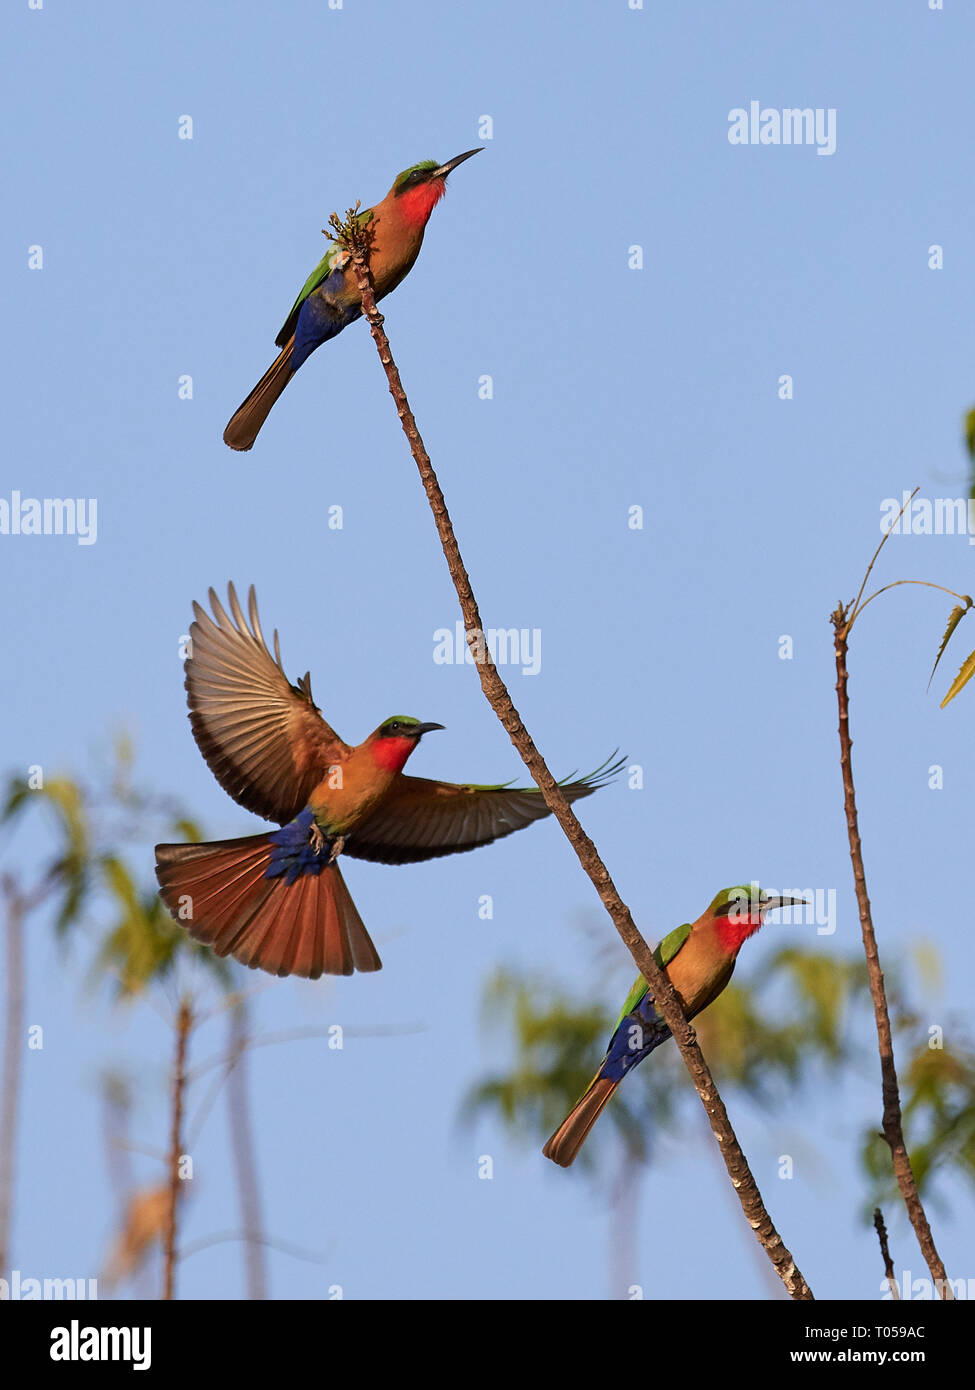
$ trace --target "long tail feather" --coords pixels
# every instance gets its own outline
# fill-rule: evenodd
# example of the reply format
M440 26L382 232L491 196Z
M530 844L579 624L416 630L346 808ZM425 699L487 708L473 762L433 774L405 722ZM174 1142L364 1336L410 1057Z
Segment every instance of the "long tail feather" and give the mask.
M561 1166L567 1167L571 1165L584 1141L604 1108L615 1092L619 1082L597 1077L583 1096L543 1148L543 1154Z
M294 339L292 335L268 370L231 418L224 432L223 438L225 443L235 450L245 451L251 448L271 409L292 377L291 361Z
M347 974L380 970L381 962L336 864L330 863L317 874L306 873L289 884L284 876L266 877L273 846L268 834L218 842L195 844L165 844L156 846L157 874L162 898L178 922L219 956L231 955L243 964L280 976L295 975L315 979L324 974Z

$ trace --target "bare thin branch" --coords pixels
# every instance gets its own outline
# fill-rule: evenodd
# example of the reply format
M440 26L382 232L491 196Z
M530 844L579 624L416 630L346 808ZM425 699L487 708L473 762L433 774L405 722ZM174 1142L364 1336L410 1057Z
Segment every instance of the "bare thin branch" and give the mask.
M5 907L5 1009L2 1075L2 1098L0 1102L0 1272L10 1268L10 1246L17 1131L22 1065L26 1042L24 1028L25 975L24 956L24 922L53 890L54 881L47 876L27 892L21 889L14 875L4 873L0 886Z
M192 1007L185 997L180 1003L176 1023L176 1043L172 1093L171 1136L169 1160L169 1200L164 1238L164 1281L163 1300L174 1299L177 1228L177 1211L180 1194L180 1160L182 1152L182 1125L186 1084L186 1059L188 1039L193 1023Z
M304 1249L289 1242L262 1235L253 1231L223 1232L197 1240L178 1253L178 1261L184 1261L200 1251L223 1243L245 1241L258 1244L264 1247L275 1249L292 1257L306 1262L323 1264L328 1260L328 1255Z
M937 1251L918 1189L904 1138L899 1090L893 1052L892 1035L883 974L881 967L866 882L852 768L852 740L850 730L847 655L851 622L849 611L841 603L831 616L835 634L836 690L838 703L841 767L850 854L880 1054L883 1107L883 1134L891 1153L894 1173L921 1249L942 1298L953 1298L943 1263Z
M621 937L651 989L656 1006L670 1028L700 1096L745 1216L790 1294L797 1299L810 1299L814 1296L772 1222L691 1027L665 974L657 967L649 947L635 925L591 839L586 834L525 727L488 652L478 608L441 489L405 393L377 307L368 266L368 247L352 217L336 228L336 239L351 253L363 307L403 429L409 443L433 516L464 620L467 639L483 691L577 855Z
M10 1237L17 1126L24 1040L24 902L12 879L5 876L3 883L5 906L5 1010L2 1091L0 1106L0 1271L10 1269Z
M889 1250L887 1232L882 1213L881 1208L877 1207L874 1212L873 1223L877 1232L881 1253L885 1267L885 1274L893 1299L900 1300L900 1291L893 1262Z
M870 595L860 606L855 616L859 616L871 602L882 594L895 587L903 585L910 585L930 587L946 594L956 599L963 604L967 601L970 607L972 603L967 595L961 595L947 587L928 581L912 579L903 579L890 582ZM848 635L853 621L851 617L846 630Z
M249 1035L248 1009L242 996L237 995L229 1014L229 1049L234 1056L234 1064L230 1067L227 1082L227 1099L231 1146L237 1178L241 1222L245 1231L245 1266L246 1296L249 1301L264 1301L267 1296L267 1278L261 1230L262 1214L245 1054Z
M902 506L894 522L883 535L868 565L856 598L847 610L849 617L847 632L858 614L860 601L875 563L893 531L893 529L919 490L917 485Z

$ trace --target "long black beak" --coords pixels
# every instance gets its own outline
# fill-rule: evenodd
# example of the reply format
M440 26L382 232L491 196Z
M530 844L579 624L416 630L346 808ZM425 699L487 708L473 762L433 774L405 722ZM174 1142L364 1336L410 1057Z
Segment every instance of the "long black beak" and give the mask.
M809 905L807 900L800 898L796 898L784 896L765 898L760 904L760 909L763 913L774 911L781 907L797 905Z
M474 155L481 152L484 147L478 147L455 157L451 160L440 166L432 172L430 178L446 178L452 170Z
M417 740L424 734L431 731L442 730L446 727L436 722L425 722L413 727Z

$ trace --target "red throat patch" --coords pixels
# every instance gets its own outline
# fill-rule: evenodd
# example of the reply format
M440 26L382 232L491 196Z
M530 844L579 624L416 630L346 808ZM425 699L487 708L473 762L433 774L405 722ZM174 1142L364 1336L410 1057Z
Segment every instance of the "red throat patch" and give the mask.
M433 209L446 192L446 183L444 179L439 178L419 185L400 194L396 201L397 212L408 225L415 229L424 227Z
M716 922L716 930L721 947L728 954L735 954L746 940L756 933L763 924L761 914L757 911L747 916L733 911L731 915L718 918Z
M413 739L393 736L377 739L372 746L372 750L375 762L382 769L387 772L394 773L400 772L417 744Z

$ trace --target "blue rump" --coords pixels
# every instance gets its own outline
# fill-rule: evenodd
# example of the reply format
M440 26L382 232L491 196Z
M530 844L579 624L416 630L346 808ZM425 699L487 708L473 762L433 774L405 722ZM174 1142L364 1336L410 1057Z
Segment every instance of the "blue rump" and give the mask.
M314 816L310 809L306 808L292 821L270 835L269 839L273 847L269 864L264 877L273 878L284 875L288 885L292 884L300 877L307 874L319 874L331 861L331 843L327 838L320 852L314 850L310 839Z

